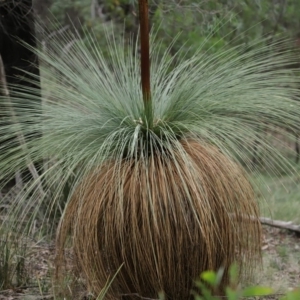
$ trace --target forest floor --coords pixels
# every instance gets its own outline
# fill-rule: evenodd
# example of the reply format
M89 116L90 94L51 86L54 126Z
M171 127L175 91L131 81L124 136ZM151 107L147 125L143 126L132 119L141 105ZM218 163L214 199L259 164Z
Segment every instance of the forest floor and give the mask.
M263 244L262 248L263 252L263 267L261 271L257 271L254 284L265 286L269 286L273 288L275 294L283 294L290 290L300 287L300 236L295 233L290 232L286 230L263 226ZM279 299L279 296L273 299Z
M53 281L55 252L54 241L48 242L44 237L40 237L35 240L31 240L23 241L27 248L24 252L23 271L27 283L19 288L0 290L0 300L41 300L46 299L61 300L65 299L76 300L86 300L91 299L82 284L69 275L59 282L62 287L59 295L53 292ZM265 299L274 300L281 299L284 293L296 288L300 288L300 236L295 233L289 231L268 226L263 226L263 241L262 246L263 258L263 262L262 266L257 266L257 270L255 274L254 285L267 286L273 288L275 295L267 297L258 297L250 299ZM261 176L255 176L254 184L257 184L257 195L259 202L262 216L271 218L275 220L290 221L296 225L300 225L300 176L284 175L278 178L263 175ZM5 253L1 247L0 252L0 280L4 272L1 269L1 262L2 257ZM3 211L0 210L0 220ZM18 280L11 279L13 283ZM71 265L69 260L68 267ZM70 258L71 254L67 253Z
M285 292L300 287L300 237L293 233L286 230L263 226L263 243L262 247L263 253L263 268L257 270L254 284L265 286L269 286L273 288L276 295L267 297L257 297L253 299L280 299ZM27 272L31 278L31 283L25 286L15 289L11 289L0 291L0 300L23 300L64 299L64 297L54 297L52 291L52 284L51 275L54 271L53 264L55 256L55 250L53 245L49 245L45 243L33 243L30 245L30 253L25 261ZM66 279L65 286L66 291L69 295L68 299L81 300L92 299L87 296L84 290L77 289L76 294L74 294L74 289L70 283L69 279Z

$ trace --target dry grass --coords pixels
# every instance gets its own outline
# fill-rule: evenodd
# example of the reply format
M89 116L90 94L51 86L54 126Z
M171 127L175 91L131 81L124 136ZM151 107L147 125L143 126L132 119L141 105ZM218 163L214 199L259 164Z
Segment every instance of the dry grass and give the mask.
M58 245L58 266L60 267L65 243L71 230L76 264L93 291L98 294L112 276L122 267L107 294L106 299L133 299L141 297L156 298L159 291L164 291L167 299L189 299L193 281L204 270L216 270L223 266L226 270L234 261L238 262L245 274L250 274L255 260L260 259L261 239L261 229L259 221L253 218L259 215L252 188L243 171L234 163L214 147L192 140L184 140L179 143L182 151L175 150L171 153L156 153L145 159L125 159L121 162L111 161L91 174L78 188L67 208L60 227L57 241ZM232 215L242 215L246 218L251 216L251 221L239 222Z

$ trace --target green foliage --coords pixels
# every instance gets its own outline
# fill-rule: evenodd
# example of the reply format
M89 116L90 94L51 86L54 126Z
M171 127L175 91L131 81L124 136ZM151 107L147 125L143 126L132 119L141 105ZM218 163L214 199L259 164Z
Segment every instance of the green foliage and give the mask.
M290 221L296 224L300 224L299 207L299 175L292 175L288 172L287 174L281 174L277 177L271 176L268 174L253 174L253 180L257 188L257 192L258 198L260 205L261 214L266 217L270 217L276 220ZM295 167L299 170L298 166ZM293 165L292 161L290 165Z
M270 296L274 293L272 288L260 286L253 286L242 288L239 287L236 282L236 278L238 275L237 270L235 264L230 269L231 279L230 283L226 289L225 294L228 300L233 300L244 299L250 297L259 297ZM218 296L214 296L214 292L218 287L219 282L220 284L220 271L216 273L212 271L208 271L201 274L200 278L201 280L196 281L196 287L199 288L199 293L193 292L196 300L217 300L220 298ZM295 289L290 291L284 296L279 299L283 300L298 300L300 296L300 289Z
M300 299L300 288L299 288L288 292L285 296L280 299L282 300L296 300Z
M250 1L243 0L235 1L231 0L227 1L213 0L196 2L191 0L177 1L162 0L158 1L149 1L151 22L160 39L163 40L163 49L167 48L174 36L181 32L181 36L172 47L172 53L176 53L180 47L184 47L185 51L192 55L205 40L205 49L214 52L220 51L225 45L230 46L244 44L250 47L254 45L256 40L268 36L272 39L282 37L290 37L297 38L299 33L299 19L300 4L296 1L290 0L276 3L268 0ZM118 1L114 0L96 1L92 2L88 0L78 1L62 1L54 0L49 8L51 12L62 26L73 22L78 30L83 27L93 30L100 43L103 39L103 29L111 23L117 34L122 33L123 27L128 34L136 34L138 30L137 13L137 1L129 0Z

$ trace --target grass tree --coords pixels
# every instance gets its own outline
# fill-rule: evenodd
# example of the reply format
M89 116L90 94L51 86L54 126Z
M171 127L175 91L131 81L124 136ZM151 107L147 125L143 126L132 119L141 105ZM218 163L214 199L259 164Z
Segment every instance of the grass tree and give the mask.
M180 51L171 57L169 50L160 58L160 42L153 40L149 49L149 31L147 17L147 0L140 0L141 52L138 42L130 42L135 54L125 50L124 41L108 40L110 58L105 57L95 42L86 45L80 41L74 42L67 55L62 55L62 43L54 43L48 51L35 50L42 62L43 88L51 93L43 102L43 110L23 102L24 95L34 100L39 96L38 88L19 87L8 97L3 97L2 101L15 104L19 121L0 128L0 142L21 133L32 137L25 145L15 144L7 156L0 151L0 166L2 179L13 170L24 170L30 161L47 161L47 168L36 178L27 183L11 204L9 221L18 224L27 221L26 233L31 229L32 220L42 220L62 207L61 199L68 186L67 200L57 232L57 264L59 268L70 235L76 263L81 275L94 293L99 294L109 278L117 274L106 294L107 299L157 298L158 292L163 291L166 299L189 299L194 280L203 270L224 268L223 284L226 284L228 267L234 262L239 263L241 275L250 275L260 257L261 245L261 231L258 208L253 187L243 166L251 166L251 150L259 143L269 152L266 161L274 173L288 165L288 161L275 150L270 140L264 138L265 132L276 133L286 129L297 129L300 115L298 90L299 78L285 68L295 63L297 56L286 48L287 42L281 41L266 45L259 42L251 51L245 52L243 45L212 55L201 50L188 60ZM74 41L74 37L64 31L64 41ZM22 224L14 228L25 229ZM30 121L33 126L25 126Z

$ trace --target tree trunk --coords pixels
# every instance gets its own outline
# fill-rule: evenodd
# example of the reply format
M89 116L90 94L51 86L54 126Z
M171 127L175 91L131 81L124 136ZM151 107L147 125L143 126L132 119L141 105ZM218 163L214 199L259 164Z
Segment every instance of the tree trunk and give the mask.
M8 85L13 84L18 84L31 85L25 80L31 76L23 73L24 71L39 75L39 70L37 66L38 61L36 55L26 47L19 42L21 41L33 47L36 47L36 41L34 23L34 15L32 5L32 0L18 0L20 1L12 0L4 0L4 2L0 4L0 13L1 17L0 22L0 53L2 57L7 78Z
M34 14L32 6L32 0L5 0L0 2L0 52L3 62L9 94L13 96L14 88L15 85L20 86L20 85L30 89L35 87L35 95L40 88L39 81L34 76L39 76L38 58L24 43L32 47L36 47L36 42L34 18ZM27 101L26 105L36 107L40 105L40 103L33 103L32 97L29 101L24 95L24 102ZM1 151L9 150L7 141L2 141ZM14 106L16 118L18 119L18 110L15 104ZM34 79L35 84L29 81ZM13 184L14 180L12 180L9 185ZM0 107L4 105L3 103L0 103ZM31 126L29 122L27 126ZM27 141L29 138L25 136Z

